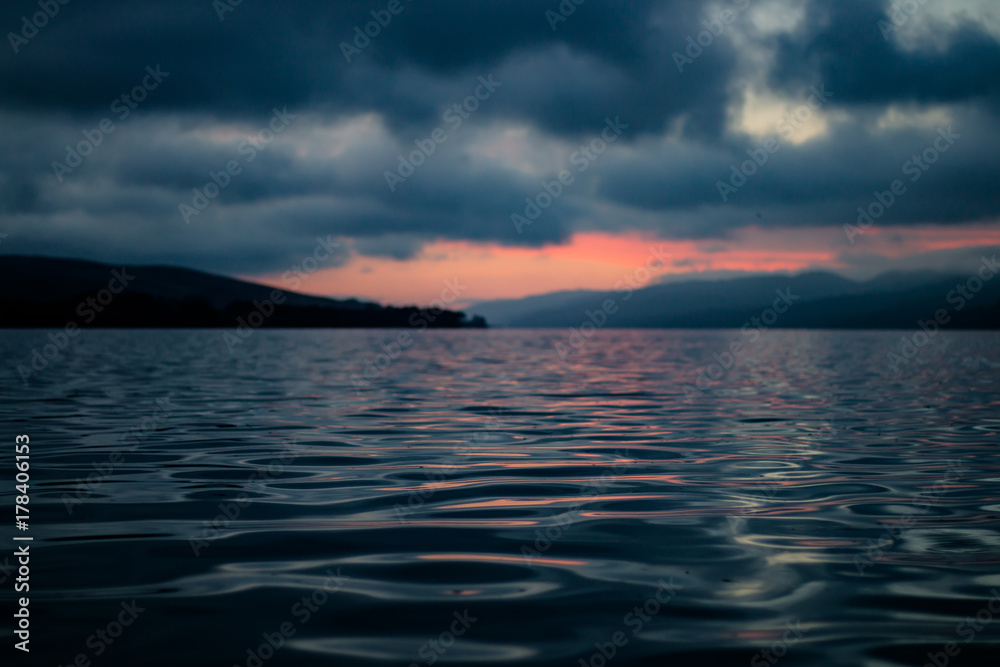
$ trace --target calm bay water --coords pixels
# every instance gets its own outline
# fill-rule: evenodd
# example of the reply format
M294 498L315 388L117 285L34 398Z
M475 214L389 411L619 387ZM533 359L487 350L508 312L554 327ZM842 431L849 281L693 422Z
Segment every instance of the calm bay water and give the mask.
M258 331L231 355L218 331L86 331L26 385L14 369L47 342L47 331L1 331L4 507L11 511L14 434L31 436L32 664L67 665L81 653L95 665L362 665L374 664L683 665L836 665L922 665L956 641L949 665L993 665L1000 651L1000 614L988 610L1000 582L1000 333L941 333L895 373L886 361L903 332L769 332L730 365L725 352L739 331L600 331L563 361L553 347L568 342L566 331L424 331L383 370L372 366L392 331ZM992 621L960 625L985 608ZM1 592L9 610L12 596L9 579Z

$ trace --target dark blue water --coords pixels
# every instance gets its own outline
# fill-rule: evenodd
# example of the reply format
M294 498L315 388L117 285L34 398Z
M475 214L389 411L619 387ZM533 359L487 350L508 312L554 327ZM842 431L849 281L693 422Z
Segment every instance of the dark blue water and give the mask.
M393 331L260 331L231 355L218 331L86 332L25 384L15 369L46 343L47 331L0 332L3 373L3 559L12 553L14 435L31 436L31 655L15 664L68 665L81 655L95 665L581 665L925 665L931 655L955 665L996 664L1000 643L1000 511L1000 334L941 333L895 372L886 361L903 332L769 332L735 360L724 353L740 332L600 331L564 360L554 350L566 331L488 331L423 332L394 360L376 357ZM2 586L6 610L13 596L10 577ZM14 642L5 621L1 639Z

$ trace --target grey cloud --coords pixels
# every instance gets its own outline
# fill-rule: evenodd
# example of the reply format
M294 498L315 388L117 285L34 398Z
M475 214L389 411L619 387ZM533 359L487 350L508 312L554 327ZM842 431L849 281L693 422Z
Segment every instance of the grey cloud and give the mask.
M70 3L16 54L4 44L0 70L0 231L11 233L2 252L61 254L100 259L132 258L246 273L281 269L305 251L320 233L350 237L359 253L404 258L430 240L451 239L534 246L565 240L582 229L651 231L676 238L723 237L746 225L797 226L842 224L897 176L903 161L934 138L934 127L878 129L875 121L894 105L914 111L947 107L964 139L879 221L886 226L995 220L1000 213L1000 189L995 187L1000 43L980 26L960 24L945 49L905 51L876 29L886 4L872 0L805 3L805 20L793 32L770 36L733 25L775 55L763 79L773 91L795 100L808 85L824 82L833 93L829 134L797 146L788 143L725 204L715 187L756 143L726 123L746 84L746 58L731 33L718 36L682 75L671 56L702 30L705 5L694 0L588 1L553 32L543 13L558 1L405 3L406 9L349 65L338 47L380 2L242 3L221 22L208 1ZM472 155L475 141L515 127L567 149L596 135L607 116L619 116L632 127L533 224L518 235L510 219L560 167L538 174L508 160ZM274 107L287 107L300 118L230 184L189 226L177 210L237 153L240 134L263 126ZM479 76L493 73L503 86L395 192L389 191L383 174L442 122L442 109L470 94ZM77 170L58 183L51 166L111 112L109 104L141 81L147 64L171 73ZM324 151L330 130L368 116L379 129L364 142ZM0 29L15 30L35 3L17 1L0 7Z

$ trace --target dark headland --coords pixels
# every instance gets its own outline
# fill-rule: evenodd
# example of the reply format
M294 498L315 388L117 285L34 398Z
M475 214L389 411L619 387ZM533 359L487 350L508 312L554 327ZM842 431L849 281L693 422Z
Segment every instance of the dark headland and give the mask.
M487 322L481 317L468 318L464 313L430 306L390 307L354 299L338 300L301 294L254 283L178 267L107 265L83 260L20 256L2 256L0 260L0 283L4 288L0 301L0 328L62 327L73 321L80 327L123 328L226 328L252 317L263 327L284 328L484 328Z

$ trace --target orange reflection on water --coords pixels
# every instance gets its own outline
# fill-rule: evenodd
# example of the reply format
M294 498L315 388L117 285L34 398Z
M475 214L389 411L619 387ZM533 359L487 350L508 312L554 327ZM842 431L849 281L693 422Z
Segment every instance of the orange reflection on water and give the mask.
M539 521L528 519L421 519L411 521L409 525L424 527L455 527L468 528L472 527L493 528L524 528L539 525ZM390 529L399 528L400 524L398 520L345 520L341 521L306 521L298 522L289 529L301 530L360 529Z
M569 497L545 500L541 499L531 500L498 499L454 505L442 506L438 509L477 509L503 507L531 507L557 505L571 503L581 503L596 500L606 501L611 500L634 500L664 498L664 496L639 494L641 495L628 495L612 496L604 495Z
M467 561L526 564L523 556L506 556L486 554L420 554L417 559L439 561ZM584 566L589 564L585 561L548 558L533 556L532 563L569 566Z

